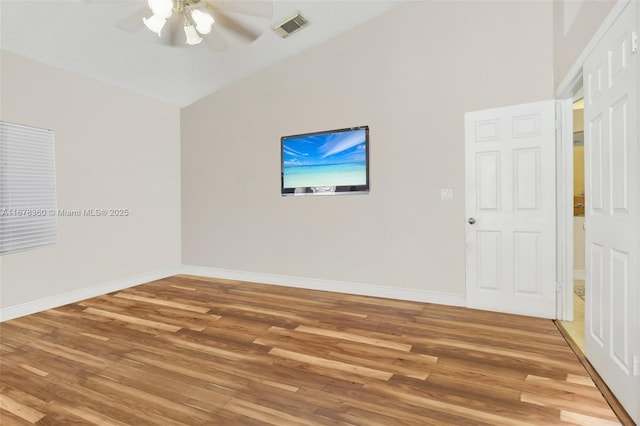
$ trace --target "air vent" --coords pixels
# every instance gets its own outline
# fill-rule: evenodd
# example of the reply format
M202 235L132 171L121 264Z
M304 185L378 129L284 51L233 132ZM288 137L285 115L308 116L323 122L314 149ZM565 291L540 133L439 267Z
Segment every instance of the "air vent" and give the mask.
M281 23L273 27L274 32L281 37L285 38L299 30L308 25L308 22L299 12L287 19Z

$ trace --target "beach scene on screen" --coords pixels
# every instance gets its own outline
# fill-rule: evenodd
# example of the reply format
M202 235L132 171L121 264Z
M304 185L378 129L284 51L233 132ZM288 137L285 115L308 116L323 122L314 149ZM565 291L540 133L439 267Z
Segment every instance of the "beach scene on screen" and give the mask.
M364 128L351 131L292 137L283 139L283 188L289 188L331 186L345 186L366 185L366 134Z

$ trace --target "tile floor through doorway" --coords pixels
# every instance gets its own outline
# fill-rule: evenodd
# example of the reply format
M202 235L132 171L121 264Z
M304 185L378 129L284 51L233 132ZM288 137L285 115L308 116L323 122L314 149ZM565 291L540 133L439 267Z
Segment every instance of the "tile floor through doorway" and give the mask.
M574 321L560 321L563 327L568 333L583 353L584 353L584 341L585 319L585 300L579 296L580 292L584 298L584 288L585 282L582 280L574 280L574 292L573 296L574 300Z

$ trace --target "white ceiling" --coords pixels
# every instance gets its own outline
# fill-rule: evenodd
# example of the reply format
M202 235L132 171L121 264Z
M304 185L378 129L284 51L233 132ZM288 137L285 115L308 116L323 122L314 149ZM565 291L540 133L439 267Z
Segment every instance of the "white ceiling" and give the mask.
M0 47L4 50L117 86L180 107L185 106L261 69L318 44L379 15L405 2L404 0L343 0L339 1L319 0L274 0L272 18L234 15L243 23L264 32L251 44L242 44L229 33L222 33L230 47L220 52L213 52L204 45L174 47L161 44L158 37L143 26L137 32L129 32L116 28L115 24L146 7L146 1L132 0L65 0L0 0ZM270 29L297 11L310 21L310 25L287 38L281 39Z

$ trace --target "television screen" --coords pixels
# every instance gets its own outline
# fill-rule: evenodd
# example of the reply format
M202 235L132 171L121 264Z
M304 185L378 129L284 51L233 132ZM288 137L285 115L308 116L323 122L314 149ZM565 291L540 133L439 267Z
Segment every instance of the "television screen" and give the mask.
M282 161L281 176L281 195L322 195L356 193L365 193L369 191L369 166L368 162L369 142L369 130L368 126L357 127L281 137L281 157Z

